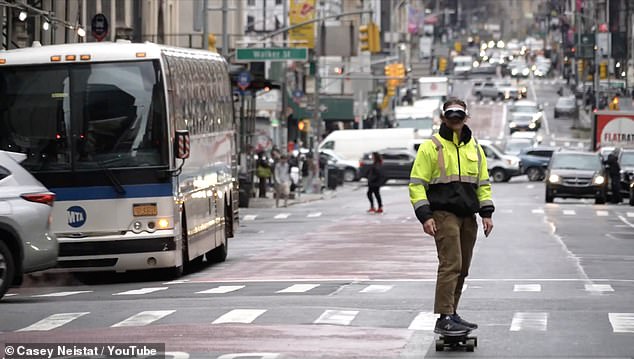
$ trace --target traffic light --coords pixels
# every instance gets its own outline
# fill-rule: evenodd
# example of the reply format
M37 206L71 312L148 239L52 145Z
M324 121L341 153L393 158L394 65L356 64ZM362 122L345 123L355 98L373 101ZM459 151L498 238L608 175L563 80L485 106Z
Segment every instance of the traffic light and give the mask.
M308 119L303 119L298 121L298 130L301 132L309 132L310 128L310 120Z
M578 61L577 59L577 71L579 75L579 78L582 79L582 75L584 71L584 63L583 59L579 59Z
M438 61L438 71L441 73L445 73L447 66L447 59L444 57L440 57Z
M607 79L608 76L607 72L608 66L607 68L607 63L603 62L599 64L599 73L600 79Z
M618 96L614 96L614 98L610 101L609 106L609 110L613 110L617 111L620 109L619 104L619 98Z
M361 51L368 51L372 53L377 53L381 51L380 32L377 25L372 22L367 23L369 24L361 25L359 28L359 35L360 47Z
M216 45L216 38L214 34L209 34L208 37L208 51L215 52L217 52Z

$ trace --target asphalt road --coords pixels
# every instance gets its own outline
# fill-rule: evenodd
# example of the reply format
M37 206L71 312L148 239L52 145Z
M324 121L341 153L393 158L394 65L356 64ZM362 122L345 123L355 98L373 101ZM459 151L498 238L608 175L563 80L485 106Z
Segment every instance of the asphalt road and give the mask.
M439 353L435 351L433 300L437 260L433 239L424 234L409 204L406 183L391 183L382 189L385 214L367 214L368 204L363 183L346 184L333 198L279 209L265 208L241 210L241 225L236 238L230 241L228 261L221 264L204 266L176 281L166 281L161 273L83 276L81 281L71 275L38 275L0 301L0 343L164 343L170 358L426 358L467 356L477 358L629 358L634 357L634 207L623 205L597 205L585 200L559 200L545 205L543 185L518 176L507 183L494 183L495 227L489 238L479 237L471 270L458 312L465 318L479 323L477 348L474 353ZM504 130L503 104L480 104L473 111L491 114L488 120L472 124L478 136L499 136Z

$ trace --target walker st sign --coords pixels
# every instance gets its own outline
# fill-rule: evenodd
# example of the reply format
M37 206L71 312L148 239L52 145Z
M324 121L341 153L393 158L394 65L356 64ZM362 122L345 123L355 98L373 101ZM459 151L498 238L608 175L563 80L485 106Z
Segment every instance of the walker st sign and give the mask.
M244 49L237 49L236 56L236 61L285 61L289 60L300 61L308 61L308 48L246 48Z

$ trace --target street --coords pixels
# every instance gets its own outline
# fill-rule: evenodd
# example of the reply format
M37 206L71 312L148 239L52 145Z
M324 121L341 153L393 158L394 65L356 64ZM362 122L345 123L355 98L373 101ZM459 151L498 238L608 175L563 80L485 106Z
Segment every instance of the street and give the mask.
M308 357L441 357L448 354L435 352L432 331L436 316L432 314L436 263L434 241L425 234L413 214L404 182L383 187L386 214L368 216L364 185L359 183L344 186L332 199L301 204L285 208L245 209L241 215L242 222L238 237L231 242L229 259L224 264L209 266L174 282L148 277L114 276L87 286L65 275L48 277L47 281L18 288L3 300L0 316L0 339L3 343L22 342L106 342L165 343L168 352L186 352L192 358L212 358L241 353L261 353L253 357L303 358ZM546 205L543 201L543 185L518 177L507 183L494 185L494 199L497 207L494 233L488 238L480 237L460 309L461 315L480 324L478 349L469 356L486 358L559 357L626 357L632 355L631 339L634 332L634 281L631 272L634 250L631 245L634 210L627 206L594 205L586 201L568 201Z

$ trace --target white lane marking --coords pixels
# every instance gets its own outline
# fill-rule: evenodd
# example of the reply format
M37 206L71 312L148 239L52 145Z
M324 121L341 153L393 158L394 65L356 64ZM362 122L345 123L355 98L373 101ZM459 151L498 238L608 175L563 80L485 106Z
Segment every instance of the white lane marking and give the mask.
M183 284L189 282L189 280L187 279L182 279L180 280L175 280L162 283L163 285L178 284Z
M632 228L634 228L634 224L630 223L628 220L623 217L624 216L619 215L618 217L621 221L627 225ZM628 215L629 217L629 212Z
M609 313L609 320L612 326L614 333L634 333L634 313Z
M364 288L364 289L359 292L362 293L383 293L387 292L393 288L393 286L391 285L369 285Z
M410 324L408 328L410 330L421 330L430 331L434 329L436 320L439 316L431 312L420 312L414 319Z
M161 311L143 311L136 314L126 319L111 326L112 327L127 327L144 326L150 324L171 314L175 312L175 310L165 310Z
M555 141L551 141L550 144L550 146L556 146L556 142Z
M462 293L464 293L468 287L468 284L463 284L463 286L461 292Z
M301 293L306 292L320 286L319 284L295 284L288 287L278 291L275 293Z
M542 209L533 209L532 212L534 214L544 214L544 210Z
M634 217L634 212L627 212L627 217Z
M8 293L10 294L5 294L4 297L16 296L18 294L12 293Z
M528 189L532 189L536 187L534 186L536 185L530 184L525 187Z
M290 213L281 213L279 214L275 216L274 215L274 219L285 219L289 217L290 215Z
M316 213L311 213L307 215L308 218L312 218L319 217L323 214L320 212L314 212Z
M357 311L351 311L329 310L325 310L318 319L313 322L315 324L322 324L345 325L349 325L354 319L359 312Z
M224 354L216 358L219 359L230 359L247 358L270 359L275 359L279 357L280 353L257 352L252 352L254 353L236 353Z
M220 286L210 289L197 292L195 293L200 294L222 294L231 292L236 291L245 287L244 285L239 285L237 286Z
M244 221L253 221L259 216L257 215L245 215L243 218Z
M46 331L54 329L64 325L80 317L90 313L91 312L78 312L76 313L60 313L54 314L26 327L16 331Z
M90 293L94 291L66 291L64 292L57 292L45 294L35 295L32 296L34 297L61 297L79 294L86 293Z
M500 127L499 138L503 138L505 134L506 129L507 117L507 106L505 103L502 109L502 126Z
M520 331L524 330L533 331L546 331L547 327L547 323L548 313L542 312L516 312L513 317L510 329L510 331Z
M609 212L604 210L597 210L596 213L597 216L608 216L609 214Z
M585 286L585 290L591 292L614 292L614 290L612 286L608 284L586 284Z
M514 287L514 292L541 292L542 288L540 284L515 284Z
M246 324L251 323L261 315L266 312L266 310L256 309L236 309L228 312L218 318L212 322L212 324L231 323L244 323Z
M576 215L576 214L575 210L563 210L563 214L566 215Z
M168 289L168 287L151 287L147 288L144 288L117 293L111 294L114 295L137 295L146 294L154 292Z

